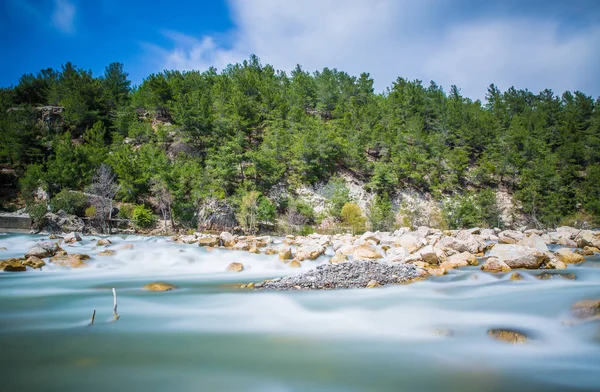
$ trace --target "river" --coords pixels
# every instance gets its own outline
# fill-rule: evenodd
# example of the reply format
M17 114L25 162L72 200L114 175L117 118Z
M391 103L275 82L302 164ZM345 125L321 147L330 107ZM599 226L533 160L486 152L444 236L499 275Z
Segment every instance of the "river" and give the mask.
M240 290L233 285L293 274L328 261L326 257L303 263L302 269L292 269L271 256L216 249L209 251L196 245L176 244L163 237L110 237L117 254L109 257L96 256L102 250L91 237L64 249L71 253L87 253L92 257L85 268L69 269L49 264L42 269L18 273L0 272L0 391L260 391L600 391L600 323L594 322L571 326L563 321L573 319L568 308L579 299L600 297L600 256L596 256L566 270L578 277L575 281L558 278L541 280L534 277L543 271L521 271L524 281L510 282L508 274L485 274L476 267L465 267L443 276L410 284L358 290L269 292ZM8 234L0 235L0 258L20 257L43 236ZM532 338L527 344L513 345L491 339L486 332L491 328L513 328L524 331ZM145 283L162 280L180 287L169 292L150 292L140 289ZM224 272L229 262L241 261L246 269L239 273ZM112 287L116 289L120 319L114 322ZM97 310L94 325L88 326L93 310ZM124 243L133 244L133 249L119 250Z

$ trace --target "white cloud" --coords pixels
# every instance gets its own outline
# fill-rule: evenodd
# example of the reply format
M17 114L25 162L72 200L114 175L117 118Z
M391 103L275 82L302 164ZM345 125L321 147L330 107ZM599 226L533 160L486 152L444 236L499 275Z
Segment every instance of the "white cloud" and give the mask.
M599 94L600 82L596 71L600 62L600 57L595 49L600 47L600 25L568 35L560 35L557 22L538 19L483 18L451 22L444 14L453 6L452 2L397 0L307 0L303 1L255 0L232 0L230 4L236 29L229 34L230 46L225 47L212 37L195 38L172 32L164 33L173 41L174 49L159 49L163 68L171 69L205 69L212 65L222 69L226 64L243 60L253 53L279 69L290 70L299 62L306 69L337 68L355 75L369 71L381 91L400 76L410 79L433 80L447 89L454 83L469 97L483 98L488 85L493 82L503 89L513 86L538 91L547 87L559 92L569 89Z
M64 33L69 34L73 33L75 31L74 20L75 22L76 9L75 5L67 0L54 0L54 9L51 17L52 25Z

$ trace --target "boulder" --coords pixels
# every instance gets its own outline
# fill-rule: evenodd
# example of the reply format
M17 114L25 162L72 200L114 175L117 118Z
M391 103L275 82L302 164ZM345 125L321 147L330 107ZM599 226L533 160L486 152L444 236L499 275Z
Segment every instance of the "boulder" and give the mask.
M467 252L461 252L448 257L445 262L439 265L443 268L450 269L470 265L478 265L478 262L475 256Z
M396 246L401 247L407 250L407 252L411 254L417 251L424 245L423 241L415 236L410 234L405 234L398 238L395 243Z
M375 245L378 245L380 243L381 239L380 235L374 233L368 232L366 232L359 238L365 241L370 241L374 242Z
M55 255L60 249L57 243L48 241L44 241L35 245L26 253L25 257L27 258L33 256L40 258L50 257Z
M75 232L71 232L64 237L64 242L67 243L74 243L82 240L82 239L79 234Z
M96 246L107 246L112 244L112 242L107 238L103 238L99 240L98 239Z
M177 289L177 287L171 284L162 282L153 282L143 286L142 288L149 291L155 291L160 292L173 290Z
M23 263L24 259L13 258L12 258L0 261L0 269L1 271L12 272L21 272L26 271L26 267Z
M66 267L77 268L87 265L82 261L90 259L89 255L85 254L63 254L59 255L56 255L49 260L54 264L64 266Z
M235 244L232 248L234 250L248 251L251 247L252 246L248 243L244 241L240 241L236 243Z
M525 236L522 232L514 230L506 230L499 233L498 234L498 240L499 244L517 244L517 243L525 238Z
M431 245L427 245L419 251L420 254L423 261L430 264L435 265L439 264L439 260L437 255L432 246Z
M242 272L244 268L243 264L238 262L233 262L229 264L226 269L227 272Z
M221 241L223 246L228 247L233 247L235 244L235 239L234 235L228 232L222 232L219 237Z
M198 245L204 247L214 247L219 245L219 237L213 236L208 236L206 237L202 237L198 239Z
M569 238L561 237L560 236L556 242L557 244L572 248L576 248L577 247L577 243L573 240Z
M179 238L179 241L184 243L187 244L192 244L197 242L198 240L196 236L194 235L186 235Z
M62 210L55 214L53 213L46 213L43 219L42 226L44 231L50 233L56 233L83 232L85 228L85 224L82 219L74 215L70 215Z
M334 263L335 264L344 262L348 261L348 259L343 253L338 251L335 254L329 261L330 263Z
M404 262L408 255L408 252L403 248L392 248L388 250L386 255L388 260L392 262Z
M548 260L548 256L544 253L532 248L519 245L507 244L497 244L492 249L489 254L490 257L495 257L500 259L510 267L513 268L520 268L535 269L539 268L542 263Z
M513 281L519 281L523 280L523 276L519 273L517 272L513 272L510 277L510 280Z
M304 244L299 246L296 250L296 259L300 261L307 260L305 259L313 260L317 259L317 258L325 253L325 248L321 246L317 245Z
M22 263L23 265L28 266L35 269L40 269L46 264L43 260L39 258L34 256L30 256L27 260Z
M600 239L597 235L600 233L589 230L583 230L575 239L579 247L582 248L586 246L592 246L590 247L600 248Z
M301 263L297 260L293 259L295 260L292 260L289 264L290 267L293 268L299 268L301 267Z
M278 256L279 260L289 260L293 258L291 247L287 245L285 245L281 247L278 252Z
M267 255L271 255L278 254L278 250L276 248L272 247L267 247L265 250L265 254Z
M584 319L594 317L600 316L600 299L585 299L575 303L571 308L572 313L578 318Z
M352 254L354 260L377 259L382 258L381 254L373 248L372 247L363 245L364 246L359 246L355 248Z
M581 255L573 252L570 249L566 248L561 248L554 253L557 258L561 261L566 264L576 264L580 263L584 261L584 256Z
M249 249L249 253L258 254L260 254L260 250L255 246L253 246Z
M502 272L510 272L512 268L500 259L496 257L489 257L486 261L480 268L482 271L495 273Z
M518 244L524 246L539 250L539 251L543 252L547 252L548 248L545 242L539 235L535 234L532 234L528 237L524 238L518 242Z
M522 332L513 330L505 329L492 329L488 330L488 336L494 339L514 344L523 344L528 341L528 337Z

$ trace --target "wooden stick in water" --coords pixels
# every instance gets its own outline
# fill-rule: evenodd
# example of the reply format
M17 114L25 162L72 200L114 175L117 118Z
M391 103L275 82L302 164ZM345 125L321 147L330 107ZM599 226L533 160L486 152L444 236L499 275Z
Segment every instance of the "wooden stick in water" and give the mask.
M112 288L113 295L114 301L114 306L113 311L114 317L114 321L117 321L120 317L117 312L117 297L115 288Z
M91 322L90 320L89 326L93 325L94 323L96 313L96 309L95 311L94 309L93 314L91 318Z

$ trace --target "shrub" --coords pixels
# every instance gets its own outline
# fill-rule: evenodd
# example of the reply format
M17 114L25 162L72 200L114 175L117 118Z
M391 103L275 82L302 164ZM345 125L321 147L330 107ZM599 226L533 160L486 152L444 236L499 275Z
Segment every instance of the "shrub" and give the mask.
M349 190L343 178L339 177L335 177L331 178L323 191L323 196L328 199L329 203L328 212L332 217L339 219L341 214L341 210L345 204L351 201Z
M50 207L53 212L57 212L62 210L69 214L74 215L80 216L84 215L87 202L86 196L78 192L74 192L64 189L54 196L50 202Z
M119 212L118 214L120 218L125 219L132 219L134 207L134 205L130 204L122 204L119 208Z
M262 195L259 199L257 214L259 222L266 222L270 223L274 221L276 217L276 206L267 198Z
M389 196L385 195L376 195L369 205L369 220L371 224L371 229L376 231L383 230L392 230L394 223L394 215L392 209L392 204Z
M97 211L96 207L94 206L89 206L85 211L85 216L89 218L93 218L96 217Z
M364 217L361 208L357 204L353 203L346 203L343 207L341 213L341 217L342 221L350 227L353 233L364 231L366 219Z
M133 210L132 217L136 222L137 225L142 228L149 228L153 226L155 219L153 212L148 208L142 204L140 205L136 205Z
M26 206L26 211L29 215L32 220L33 225L38 229L42 229L43 219L48 210L48 204L45 202L38 202L30 201Z

